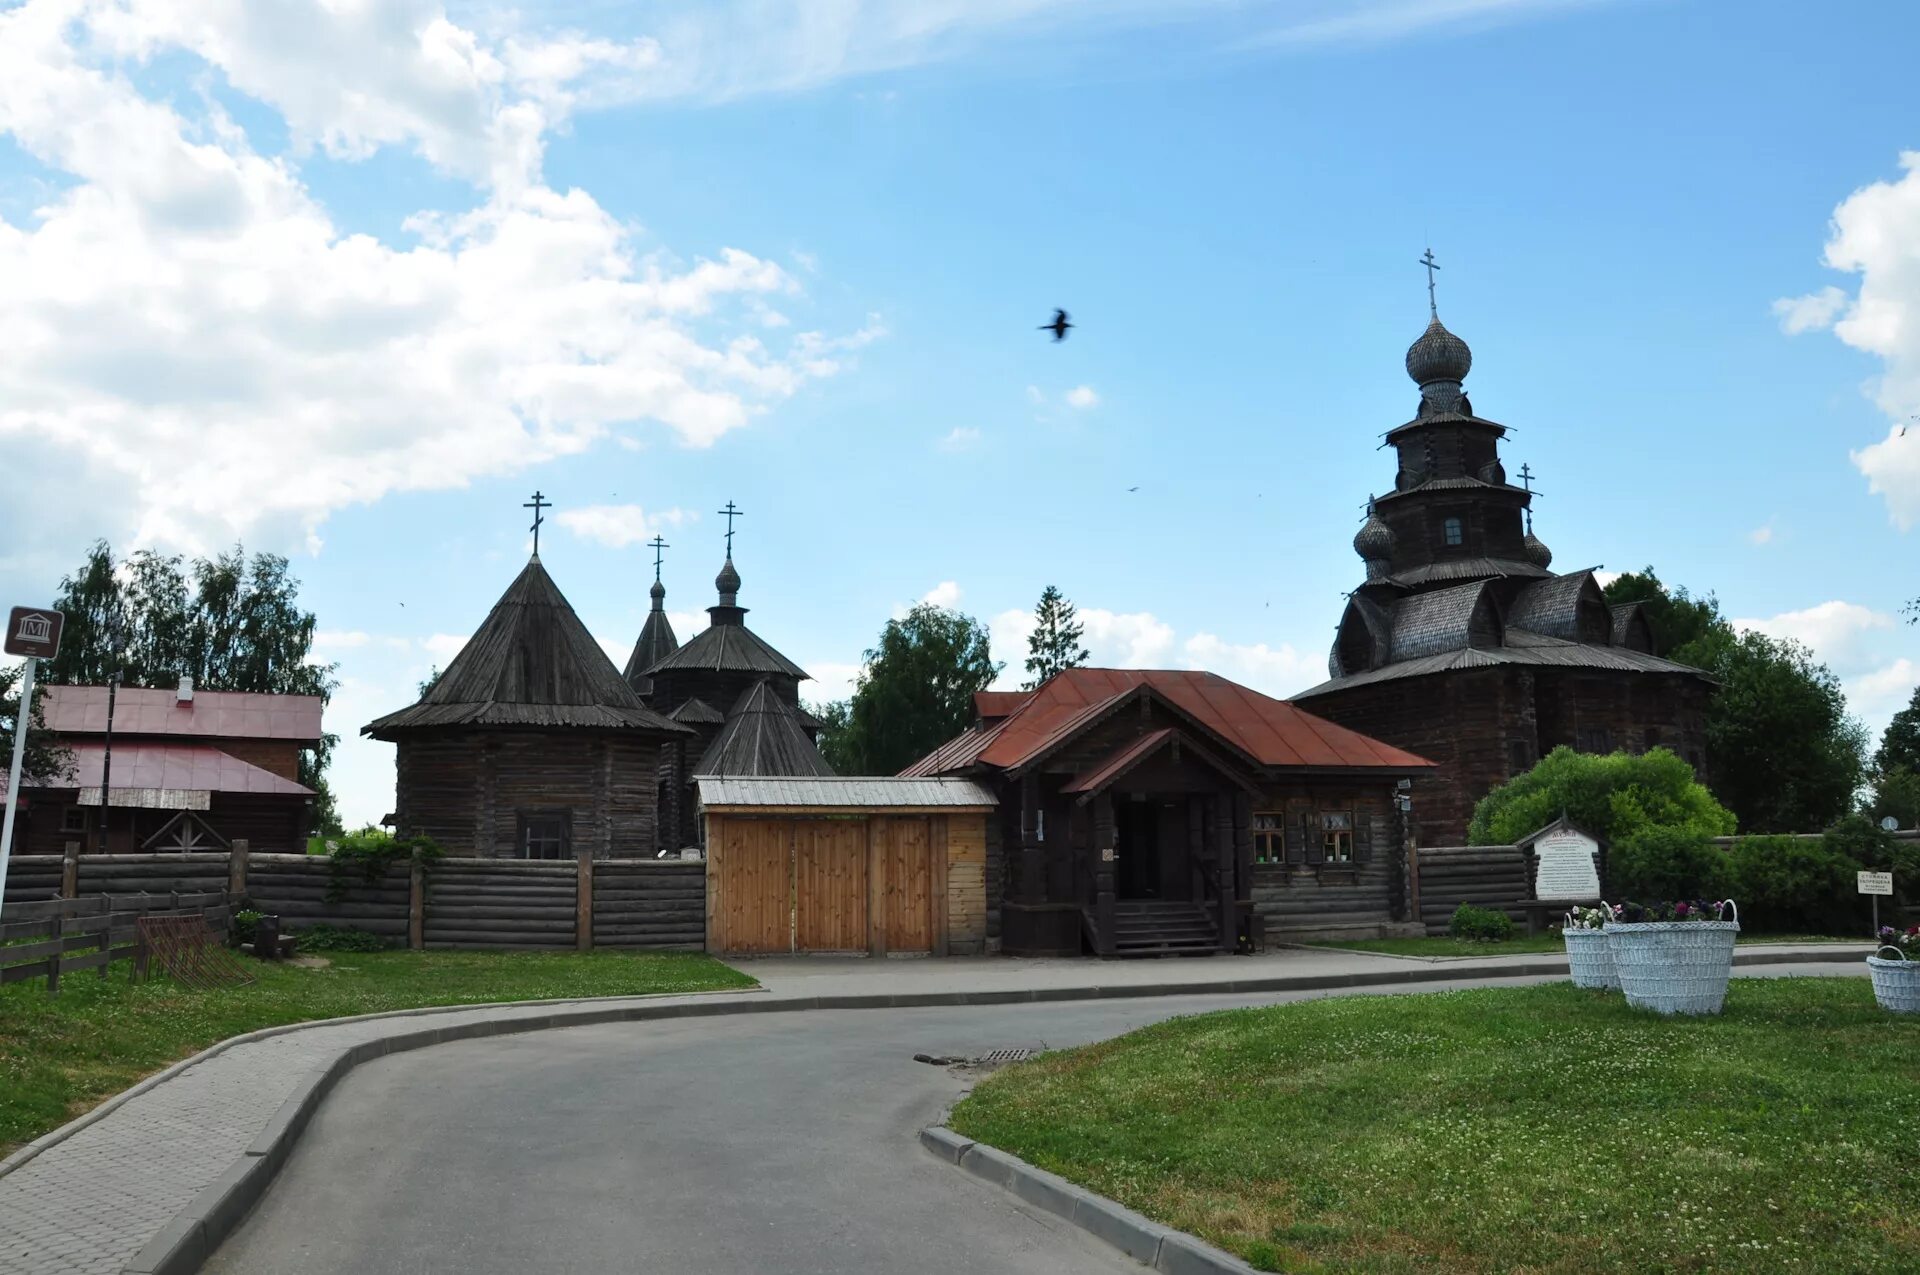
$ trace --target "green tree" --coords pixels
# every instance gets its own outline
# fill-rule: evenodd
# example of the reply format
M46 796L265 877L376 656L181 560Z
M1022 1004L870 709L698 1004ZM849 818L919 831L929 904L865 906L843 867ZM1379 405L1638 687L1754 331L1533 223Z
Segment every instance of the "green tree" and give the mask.
M851 752L851 703L848 699L821 704L802 704L805 710L822 723L816 741L819 750L829 765L840 774L858 774L862 760Z
M1085 665L1091 653L1081 645L1085 626L1077 620L1077 609L1054 585L1047 585L1036 607L1034 628L1029 638L1029 654L1024 666L1029 677L1025 689L1036 688L1062 670Z
M1894 714L1885 731L1874 758L1875 768L1883 772L1901 768L1920 774L1920 687L1916 687L1908 705Z
M973 719L973 695L989 686L1003 667L992 660L987 629L968 615L923 603L903 618L889 621L875 647L865 651L855 690L841 717L833 704L820 715L829 722L827 760L842 774L893 775L963 730Z
M73 761L71 752L46 733L43 708L44 701L36 690L28 727L22 764L23 788L28 780L44 780L60 778L70 774ZM4 785L4 777L10 772L19 707L19 686L24 666L0 667L0 785Z
M1604 755L1580 753L1562 745L1524 773L1493 790L1476 805L1467 834L1470 844L1510 844L1548 824L1563 814L1583 829L1618 846L1637 832L1652 827L1680 829L1699 839L1730 835L1736 829L1735 817L1696 779L1688 763L1664 748L1637 755L1620 752Z
M1735 813L1743 830L1754 832L1814 831L1825 828L1850 810L1863 778L1867 739L1864 727L1848 715L1839 679L1798 642L1722 628L1691 644L1686 653L1719 682L1709 709L1706 729L1710 771L1716 795Z
M316 618L298 604L299 587L284 556L259 552L249 559L240 545L211 559L184 560L142 550L118 565L106 541L95 543L77 572L63 579L57 607L68 616L60 653L45 669L49 683L102 684L117 671L124 685L172 689L185 674L201 689L318 696L327 701L336 686L336 665L310 661ZM323 831L339 827L325 772L339 737L330 733L301 757L299 781L316 791L315 823Z
M1902 830L1920 827L1920 773L1903 767L1881 770L1876 776L1864 812L1876 822L1891 815Z
M1603 593L1609 606L1639 601L1653 634L1655 653L1680 658L1676 653L1700 640L1716 629L1727 627L1715 596L1694 597L1684 588L1670 588L1660 580L1652 567L1648 566L1638 573L1623 573L1604 587Z

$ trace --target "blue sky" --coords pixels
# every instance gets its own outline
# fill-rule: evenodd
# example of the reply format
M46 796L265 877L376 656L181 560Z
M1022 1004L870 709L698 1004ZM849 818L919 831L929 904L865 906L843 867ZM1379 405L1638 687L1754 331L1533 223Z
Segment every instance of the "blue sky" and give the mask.
M623 654L643 619L654 530L670 540L665 579L682 638L705 619L728 499L745 508L736 555L754 625L838 695L886 618L928 595L990 621L1012 677L1023 655L1019 616L1051 582L1081 605L1099 661L1208 667L1280 695L1319 681L1342 594L1361 577L1349 543L1366 496L1392 481L1377 439L1416 403L1400 359L1426 320L1422 248L1439 255L1441 314L1475 349L1475 407L1517 429L1506 456L1540 474L1537 528L1562 566L1655 567L1749 623L1808 641L1846 681L1855 711L1876 730L1920 681L1920 634L1897 616L1920 582L1920 173L1902 165L1920 139L1906 51L1920 43L1920 14L1881 4L1548 3L1525 0L958 0L484 6L199 0L0 0L0 420L20 495L0 513L0 583L13 601L44 600L94 537L197 551L234 541L290 552L344 683L329 724L349 739L454 652L525 558L524 500L537 487L557 504L542 556L596 636ZM349 818L378 818L391 802L391 750L357 739L343 748L336 780ZM1059 304L1081 325L1062 346L1033 330Z

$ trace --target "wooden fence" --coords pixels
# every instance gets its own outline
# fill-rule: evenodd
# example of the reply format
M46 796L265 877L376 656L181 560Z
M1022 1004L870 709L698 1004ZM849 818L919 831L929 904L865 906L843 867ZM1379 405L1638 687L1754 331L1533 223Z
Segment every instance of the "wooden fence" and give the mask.
M283 929L296 933L320 924L359 929L414 948L520 948L702 950L705 945L705 864L694 860L594 860L583 854L567 862L446 857L426 866L396 865L371 882L355 871L336 881L331 861L321 856L250 853L244 840L228 852L85 856L73 845L66 856L14 856L6 887L5 920L20 906L51 900L149 892L227 890L239 905L282 917Z
M217 934L225 935L231 914L229 895L221 890L196 893L99 894L88 897L15 902L9 897L0 926L0 986L25 980L45 978L49 992L58 992L62 976L92 969L104 980L113 961L133 960L135 977L144 977L148 953L137 924L143 916L202 915Z

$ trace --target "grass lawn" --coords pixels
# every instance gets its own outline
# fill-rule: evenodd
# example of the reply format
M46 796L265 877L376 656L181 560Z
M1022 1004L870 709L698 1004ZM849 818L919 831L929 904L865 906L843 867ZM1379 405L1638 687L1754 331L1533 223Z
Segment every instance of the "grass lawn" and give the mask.
M1008 1069L985 1080L954 1112L953 1127L1237 1253L1260 1269L1307 1272L1912 1271L1920 1257L1920 1021L1900 1021L1877 1010L1867 979L1735 979L1722 1018L1666 1020L1628 1009L1616 994L1579 991L1568 984L1402 996L1346 997L1184 1018Z
M1560 934L1556 931L1535 936L1517 935L1512 939L1496 942L1478 941L1445 936L1338 941L1317 943L1312 946L1410 956L1435 957L1485 957L1539 953L1564 953L1564 945ZM1827 936L1754 934L1742 933L1736 941L1741 944L1795 943L1852 943L1866 945L1866 937L1838 938Z
M269 1026L386 1010L489 1002L703 991L751 987L755 980L702 954L585 953L388 952L327 954L326 968L261 963L242 957L258 980L249 986L208 992L191 992L158 977L140 985L129 982L129 964L117 963L106 981L90 972L65 976L59 996L49 996L39 982L0 987L0 1157L156 1071L229 1036Z

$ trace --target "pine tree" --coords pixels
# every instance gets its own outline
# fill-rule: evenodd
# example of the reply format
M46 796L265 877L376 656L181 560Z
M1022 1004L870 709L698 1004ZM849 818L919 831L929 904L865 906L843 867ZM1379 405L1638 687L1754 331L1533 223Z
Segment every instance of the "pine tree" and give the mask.
M1029 640L1029 656L1024 665L1029 677L1026 689L1036 688L1060 671L1084 665L1090 657L1090 652L1081 645L1085 626L1077 621L1077 608L1053 585L1045 588L1036 608L1036 623Z

